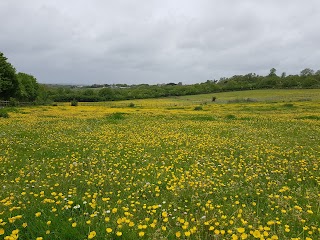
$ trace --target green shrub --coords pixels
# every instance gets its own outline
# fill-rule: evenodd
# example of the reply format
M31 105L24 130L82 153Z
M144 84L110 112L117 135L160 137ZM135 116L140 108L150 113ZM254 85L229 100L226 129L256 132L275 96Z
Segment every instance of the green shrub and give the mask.
M202 106L197 106L193 109L196 111L200 111L203 110Z
M113 122L116 121L125 119L124 113L119 112L115 112L117 113L114 113L110 115L107 116L107 119Z
M227 114L225 118L229 120L232 120L236 119L236 116L231 114L228 115Z
M9 118L9 115L7 111L3 109L0 109L0 118Z
M74 100L71 101L71 106L78 106L78 101L74 99Z
M133 108L134 106L135 108L135 104L131 102L129 105L129 107Z
M10 97L9 101L9 105L12 107L15 107L19 105L19 102L14 98Z

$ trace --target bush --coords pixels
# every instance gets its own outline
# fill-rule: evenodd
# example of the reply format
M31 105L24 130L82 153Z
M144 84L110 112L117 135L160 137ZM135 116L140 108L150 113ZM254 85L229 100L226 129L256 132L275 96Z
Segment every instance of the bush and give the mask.
M233 120L236 119L236 116L231 114L227 115L226 115L225 119L229 120Z
M194 110L199 111L203 110L202 106L196 106L194 109Z
M8 112L3 109L0 109L0 119L1 117L4 118L9 118L9 116Z
M74 100L71 101L71 106L78 106L78 101L74 99Z
M214 96L212 98L212 102L215 102L217 98Z
M19 105L19 103L16 99L11 97L9 100L9 104L11 107L15 107Z
M133 108L134 106L135 108L135 104L131 102L129 105L129 107Z
M113 123L118 123L125 119L125 113L117 112L115 113L110 114L112 115L107 115L107 118L108 122Z

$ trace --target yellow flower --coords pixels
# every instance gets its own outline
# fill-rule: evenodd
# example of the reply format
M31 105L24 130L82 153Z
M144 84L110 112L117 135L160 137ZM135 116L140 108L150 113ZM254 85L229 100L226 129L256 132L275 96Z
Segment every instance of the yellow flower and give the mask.
M27 227L27 223L23 223L22 225L24 229L25 228Z
M240 233L244 233L245 232L245 228L237 228L237 231Z
M122 232L119 231L115 234L118 236L122 236Z
M43 238L41 237L37 237L36 240L43 240Z
M3 235L5 231L4 230L3 228L0 228L0 235Z
M113 232L112 231L112 228L106 228L106 232L109 233Z
M162 217L165 218L168 216L167 212L162 212Z
M189 237L191 235L190 231L188 231L183 234L187 237Z
M238 236L235 234L232 235L232 240L238 240Z
M36 218L37 217L41 216L41 212L36 212L38 213L35 213Z
M177 234L175 234L177 238L180 238L181 236L181 232L179 231L177 232L175 233Z
M73 224L72 222L72 227L76 227L77 225L77 223L75 221Z
M109 217L105 217L105 222L109 222L110 220L110 218Z
M95 231L91 231L88 236L88 239L91 239L95 237L96 236L96 232Z
M139 233L139 237L143 237L145 234L146 233L142 231L140 232Z
M259 230L255 230L252 234L255 238L260 238L261 236L261 234Z
M242 233L241 235L241 239L243 240L248 238L248 235L246 233Z

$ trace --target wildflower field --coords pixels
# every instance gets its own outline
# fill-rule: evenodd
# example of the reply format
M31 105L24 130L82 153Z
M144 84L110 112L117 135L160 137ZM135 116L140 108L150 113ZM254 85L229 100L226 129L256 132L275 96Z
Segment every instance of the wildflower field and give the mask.
M9 113L9 118L0 118L0 238L7 239L231 239L320 239L320 90L249 91L162 99L113 102L92 106L81 103L77 107L66 105L17 108ZM210 101L213 95L218 99L214 102ZM255 99L248 100L253 95Z

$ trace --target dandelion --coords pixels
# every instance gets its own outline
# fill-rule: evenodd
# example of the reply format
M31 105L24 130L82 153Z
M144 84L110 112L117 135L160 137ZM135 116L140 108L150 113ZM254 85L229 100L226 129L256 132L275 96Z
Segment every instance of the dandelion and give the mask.
M260 238L261 236L261 234L259 230L254 230L256 231L253 231L252 235L256 238Z
M95 231L91 231L88 236L88 239L91 239L95 237L96 236L96 232Z

